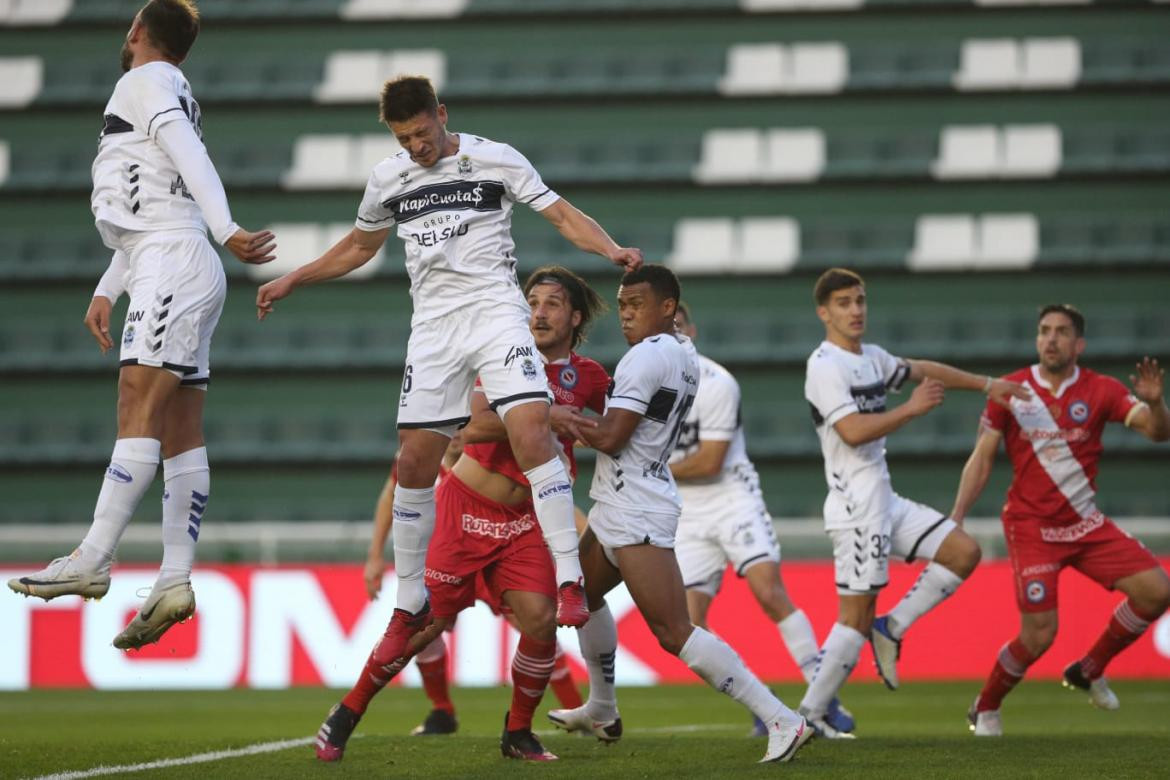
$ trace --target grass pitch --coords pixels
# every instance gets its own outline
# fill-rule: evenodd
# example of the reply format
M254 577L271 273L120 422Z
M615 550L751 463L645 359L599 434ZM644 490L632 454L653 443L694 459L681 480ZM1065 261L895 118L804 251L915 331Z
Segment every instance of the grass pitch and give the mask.
M757 766L765 741L747 738L748 716L733 702L701 685L622 689L619 694L626 733L621 743L608 748L591 739L550 732L543 715L554 698L548 694L535 726L546 746L561 757L556 763L536 765L502 759L497 742L511 694L509 689L460 689L454 693L461 728L456 736L423 738L405 736L429 708L421 691L391 689L376 699L339 765L318 764L309 745L267 753L135 773L135 777L198 778L304 778L385 777L454 778L526 777L531 778L749 777L779 774L807 777L1063 777L1167 777L1170 773L1170 681L1115 683L1122 709L1111 713L1092 709L1084 695L1063 690L1055 681L1026 682L1008 699L1004 712L1006 738L978 741L967 733L964 714L979 687L977 683L908 684L896 692L868 684L847 685L842 698L859 719L856 742L813 740L793 764ZM313 735L339 691L307 689L287 691L165 692L44 691L0 694L0 778L19 778L142 763ZM787 685L776 690L790 705L798 701L802 689Z

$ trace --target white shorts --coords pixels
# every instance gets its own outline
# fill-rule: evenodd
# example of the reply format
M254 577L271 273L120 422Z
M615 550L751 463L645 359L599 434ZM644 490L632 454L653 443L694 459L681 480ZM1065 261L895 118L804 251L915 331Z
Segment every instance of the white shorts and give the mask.
M750 492L728 489L717 509L702 502L684 502L675 543L676 555L685 586L714 597L719 591L726 564L730 561L741 578L747 568L761 561L771 561L778 564L780 560L780 546L776 538L772 520L761 497Z
M945 537L958 526L948 517L929 507L894 494L889 503L889 512L862 526L827 531L833 545L836 586L840 595L874 594L889 583L889 557L893 555L911 563L918 558L932 560Z
M407 356L397 419L397 428L454 429L470 420L470 397L477 375L492 408L502 417L514 406L536 400L552 403L545 370L529 327L527 310L512 304L482 304L469 306L413 327L408 342Z
M678 524L678 515L671 513L645 512L598 502L592 506L588 515L588 525L602 546L607 558L616 566L612 551L617 548L645 544L668 549L674 548Z
M128 289L130 300L121 339L120 365L143 365L163 368L179 376L183 386L207 387L210 374L210 343L225 302L227 287L222 261L204 234L192 230L150 233L126 249L129 266Z

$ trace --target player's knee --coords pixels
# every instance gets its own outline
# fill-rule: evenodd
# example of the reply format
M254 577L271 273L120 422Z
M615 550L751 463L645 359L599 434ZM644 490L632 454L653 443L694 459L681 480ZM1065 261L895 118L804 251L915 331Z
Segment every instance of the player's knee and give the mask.
M956 528L947 538L935 559L936 562L948 569L961 578L966 579L978 565L982 556L982 551L976 540L961 530Z
M669 623L657 622L648 624L663 650L675 656L679 655L694 629L689 620L684 623Z
M1136 593L1131 597L1137 607L1147 616L1160 615L1170 608L1170 579L1165 572L1157 571L1155 576L1149 578L1148 584L1142 589L1140 593Z
M523 616L517 615L522 633L540 641L553 641L556 637L556 615L555 604L550 600L546 605L527 611Z
M1020 634L1020 640L1028 650L1034 658L1038 658L1050 648L1056 637L1058 627L1056 621L1045 622L1023 628Z

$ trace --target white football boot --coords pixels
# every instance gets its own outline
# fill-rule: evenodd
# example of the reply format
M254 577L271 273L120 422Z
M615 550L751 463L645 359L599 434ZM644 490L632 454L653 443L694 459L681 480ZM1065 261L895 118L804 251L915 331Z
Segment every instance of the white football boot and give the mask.
M1089 695L1089 701L1095 706L1101 709L1111 711L1119 709L1120 703L1115 693L1110 689L1106 680L1102 675L1090 681L1084 674L1080 662L1074 662L1063 671L1062 684L1066 688L1086 691Z
M802 717L797 724L785 726L778 718L768 723L768 745L766 753L759 763L777 762L781 763L791 761L802 746L814 736L814 728Z
M969 710L967 716L969 728L976 737L1003 737L1002 723L999 710L992 710L976 711L977 698Z
M161 587L155 585L143 606L122 632L113 639L113 646L119 649L138 649L144 645L157 642L165 632L174 625L191 617L195 610L195 600L190 582L184 581Z
M107 561L95 569L83 563L81 551L79 547L67 556L55 559L44 569L29 575L8 580L8 587L15 592L28 596L40 597L46 601L63 595L79 595L85 598L101 599L109 590L111 561Z
M616 714L613 719L594 719L587 711L587 704L573 709L551 709L547 714L549 721L555 726L567 732L579 732L592 735L602 742L609 744L617 743L622 737L622 723L620 715Z

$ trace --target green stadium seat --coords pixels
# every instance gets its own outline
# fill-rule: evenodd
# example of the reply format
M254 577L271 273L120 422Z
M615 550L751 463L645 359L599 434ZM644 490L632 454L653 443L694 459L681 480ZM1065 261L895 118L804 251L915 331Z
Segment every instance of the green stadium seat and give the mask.
M849 48L849 74L847 84L847 90L916 90L949 89L959 65L958 50L953 46L892 41L884 44L856 44Z

